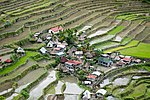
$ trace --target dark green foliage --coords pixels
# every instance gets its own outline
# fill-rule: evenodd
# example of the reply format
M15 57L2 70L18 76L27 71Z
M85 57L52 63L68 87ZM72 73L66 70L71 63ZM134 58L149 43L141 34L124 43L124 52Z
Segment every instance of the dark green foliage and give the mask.
M56 75L56 76L58 80L64 77L64 73L63 73L60 71L58 71Z
M2 96L0 96L0 100L6 100L6 98Z
M25 89L24 88L21 92L21 96L22 95L27 99L29 96L29 92Z
M60 63L60 57L56 57L55 60L56 60L56 64Z
M142 2L149 3L150 3L150 0L142 0Z
M11 56L11 60L16 61L18 58L16 54L12 54Z
M83 70L79 70L80 71L77 71L78 76L79 75L78 79L79 77L79 80L85 80L86 78L86 74Z

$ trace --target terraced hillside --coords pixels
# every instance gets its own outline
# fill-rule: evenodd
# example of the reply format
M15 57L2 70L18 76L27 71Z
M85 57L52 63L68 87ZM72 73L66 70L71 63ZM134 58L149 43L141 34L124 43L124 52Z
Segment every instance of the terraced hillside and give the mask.
M38 43L34 41L33 37L35 33L45 33L39 36L43 38L48 34L48 30L53 27L59 26L63 27L64 31L73 30L74 34L78 38L82 33L86 35L85 40L76 43L81 45L83 42L90 47L104 52L105 53L116 52L120 52L120 54L128 56L132 56L138 58L143 59L149 62L150 56L150 6L149 1L143 3L142 0L0 0L0 58L13 58L13 63L9 64L4 64L4 67L0 69L0 100L3 96L8 100L20 100L20 98L31 100L43 100L43 97L47 96L47 94L54 94L56 90L54 87L52 89L53 83L65 96L65 90L61 91L65 82L62 83L56 79L56 77L51 78L51 73L53 76L53 71L51 67L56 67L57 63L57 58L52 55L42 55L39 51L40 47L46 46L47 41L43 41L42 43ZM103 87L109 92L106 96L111 95L120 99L134 98L136 100L146 100L150 99L150 79L149 74L150 76L149 63L148 65L133 69L124 70L105 79L109 79L110 83ZM14 59L15 51L20 46L27 52L23 57L19 55ZM128 84L122 85L116 85L115 82L118 78L119 76L121 80L126 80ZM36 98L34 98L34 93L36 94L36 89L40 91L40 92ZM60 83L62 87L57 87L58 83ZM143 90L139 91L140 88L143 88ZM41 85L46 85L43 87L39 86ZM53 81L46 81L50 79ZM68 33L67 36L71 36ZM53 49L47 49L50 51ZM43 82L47 82L46 84ZM79 92L83 92L82 90ZM1 61L0 64L1 67Z

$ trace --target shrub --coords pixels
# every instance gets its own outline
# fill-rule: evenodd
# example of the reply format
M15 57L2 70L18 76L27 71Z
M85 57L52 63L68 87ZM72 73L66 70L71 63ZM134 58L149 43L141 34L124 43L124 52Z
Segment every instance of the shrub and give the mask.
M59 71L58 71L56 75L56 76L58 80L64 77L63 73Z
M0 100L6 100L6 98L2 96L0 96Z
M26 99L29 98L29 92L25 89L24 88L21 92L21 96L22 94Z
M20 94L16 96L11 100L25 100L25 97L24 99L23 95Z

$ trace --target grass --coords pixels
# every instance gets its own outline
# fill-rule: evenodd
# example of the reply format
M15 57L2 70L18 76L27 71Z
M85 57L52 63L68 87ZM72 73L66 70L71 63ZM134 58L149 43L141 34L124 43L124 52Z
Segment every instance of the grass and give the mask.
M108 34L113 35L114 35L122 31L125 27L126 26L118 26L112 30L108 32Z
M138 86L134 88L133 94L132 92L128 97L134 98L144 95L144 94L146 90L146 84L142 84Z
M9 66L3 70L1 72L0 70L0 75L3 75L8 73L12 71L23 64L26 64L24 63L28 60L27 59L38 54L40 53L36 52L27 51L26 54L26 55L21 58L14 64L10 66Z
M14 15L19 15L19 14L22 14L30 11L29 11L36 10L36 9L43 8L43 7L45 8L48 7L52 3L51 1L41 5L32 8L32 7L30 9L26 9L26 10L20 11L20 9L18 9L18 12L16 12L17 10L11 12L8 12L8 14L11 14L14 13ZM15 13L16 12L16 13Z
M50 94L55 94L55 85L51 87L50 87L47 93Z
M142 43L141 43L136 47L129 48L122 50L120 50L121 53L125 55L129 55L143 58L150 58L150 44Z
M119 43L115 42L107 41L107 42L97 45L96 44L96 48L101 49L105 49L110 47L119 45Z
M147 92L145 97L150 97L150 89L148 87Z
M130 20L143 19L148 19L150 17L148 16L141 15L135 14L125 14L127 15L122 14L124 15L120 15L116 18L118 19L122 20L121 19L125 20L129 20L132 21Z
M116 18L118 19L131 20L133 20L137 18L139 16L135 14L128 14L126 15L121 15Z
M123 39L121 43L121 45L124 45L128 43L131 39L132 38L127 37Z
M132 40L130 43L124 46L120 46L116 48L109 49L103 52L105 52L105 53L117 51L123 49L135 46L140 42L136 40Z
M150 72L150 67L148 66L141 66L137 69L143 69Z

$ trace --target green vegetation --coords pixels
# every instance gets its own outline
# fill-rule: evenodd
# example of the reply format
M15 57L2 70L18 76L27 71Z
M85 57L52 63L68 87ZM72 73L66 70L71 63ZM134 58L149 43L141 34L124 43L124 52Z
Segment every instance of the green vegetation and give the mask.
M129 78L131 79L127 85L113 86L115 85L111 84L105 87L108 92L108 94L111 94L116 97L121 99L122 100L122 99L127 100L135 100L139 99L140 100L144 100L145 96L146 98L150 97L148 96L149 92L149 86L148 88L150 81L150 80L148 76L147 75L147 74L144 75L139 72L139 70L150 71L149 63L145 64L135 65L124 70L120 70L122 71L118 73L118 71L115 75L116 78L114 79L119 78L124 78L122 77ZM141 76L137 79L132 79L133 76ZM130 73L135 73L132 75L130 75ZM113 82L114 80L115 79L110 80Z
M142 43L141 43L136 47L129 48L121 50L120 51L121 53L125 55L129 55L143 58L150 58L150 44Z
M137 45L139 42L140 41L132 40L130 43L124 46L120 46L116 48L109 49L103 52L106 52L104 53L117 51L119 50L132 47Z
M21 91L21 95L22 95L27 99L29 96L29 92L25 89Z
M108 42L101 43L103 44L96 45L96 48L100 49L104 49L108 48L112 46L116 46L120 44L116 42L106 41Z
M112 30L108 32L108 34L113 35L115 35L120 32L126 27L124 26L118 26L116 27Z
M6 98L2 96L0 96L0 100L6 100Z
M47 92L49 94L55 94L55 85L51 86Z
M140 14L136 14L128 13L124 13L126 14L122 14L118 16L117 15L117 19L129 20L132 21L130 20L143 19L148 19L150 17Z
M131 38L127 37L123 39L121 43L121 45L124 45L127 44L130 40L131 42Z
M9 66L6 68L0 71L0 75L3 75L8 73L12 71L23 64L25 64L27 60L31 57L35 56L40 53L36 52L27 51L26 54L26 55L21 58L14 64L10 66Z

